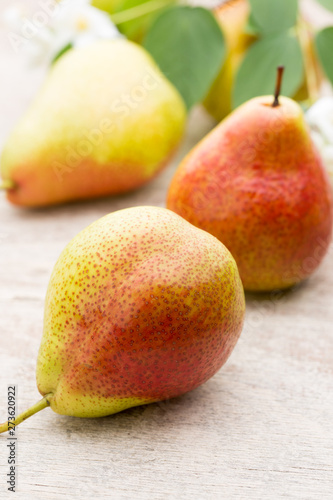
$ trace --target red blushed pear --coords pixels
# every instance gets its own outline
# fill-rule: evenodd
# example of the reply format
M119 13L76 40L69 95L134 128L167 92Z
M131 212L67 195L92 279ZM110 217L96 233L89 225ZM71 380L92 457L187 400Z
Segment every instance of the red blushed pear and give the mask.
M279 96L283 68L279 68L275 96L265 96L252 99L241 106L222 122L188 154L179 167L171 183L166 206L196 226L209 232L225 244L236 260L244 288L251 291L267 291L287 288L305 279L317 268L326 252L332 237L332 194L330 184L321 159L312 141L300 106L291 99Z
M228 358L238 339L243 325L245 305L243 288L234 259L224 245L208 233L200 230L169 210L153 207L138 207L112 213L95 222L74 238L64 250L54 268L48 288L45 307L44 331L37 362L37 386L44 399L16 418L15 425L49 405L56 413L80 417L99 417L109 415L134 406L178 396L197 387L215 374ZM5 432L9 427L7 422L0 426L0 432Z

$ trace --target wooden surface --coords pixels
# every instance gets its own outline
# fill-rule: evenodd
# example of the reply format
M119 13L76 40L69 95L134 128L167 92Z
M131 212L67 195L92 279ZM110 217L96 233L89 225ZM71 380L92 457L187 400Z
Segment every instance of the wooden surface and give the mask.
M333 499L333 297L333 248L314 276L300 287L281 296L247 296L246 324L240 340L227 364L205 385L175 400L130 410L108 418L84 420L60 416L47 409L25 422L17 430L19 468L16 499L108 498L113 500L226 499ZM163 206L168 184L180 159L191 146L211 128L213 122L201 111L196 110L192 115L184 143L175 161L148 187L127 196L36 211L20 210L8 204L4 195L0 194L0 398L1 422L6 418L7 384L18 385L18 407L21 412L40 398L35 383L35 363L42 332L43 304L49 277L58 255L71 238L90 223L109 212L129 206L147 204ZM28 71L21 56L12 53L2 30L0 61L1 86L0 99L0 146L42 81L42 71ZM7 458L6 435L0 435L0 498L13 498L6 491Z

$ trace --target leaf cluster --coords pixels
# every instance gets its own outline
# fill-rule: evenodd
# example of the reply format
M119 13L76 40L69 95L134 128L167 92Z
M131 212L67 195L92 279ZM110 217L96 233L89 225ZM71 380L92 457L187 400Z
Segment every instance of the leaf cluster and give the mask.
M284 65L285 71L282 93L291 97L295 95L302 85L311 76L306 73L314 69L307 68L306 58L307 56L303 41L304 30L308 31L311 28L300 21L299 0L249 0L251 11L246 30L257 38L247 51L236 75L233 91L233 108L257 95L273 94L277 66ZM203 8L174 5L159 15L149 28L143 43L145 47L153 56L167 77L171 80L181 93L189 109L204 98L218 74L227 54L226 41L220 26L211 12ZM316 64L321 67L327 78L333 83L333 27L328 27L314 34L315 56ZM324 7L333 12L333 0L316 0Z
M181 93L188 109L205 98L218 74L227 56L228 50L224 34L213 12L203 7L192 7L180 4L175 0L120 0L117 13L112 17L122 32L128 37L141 42L154 58L164 73ZM283 65L285 69L282 91L284 95L293 97L306 82L311 100L311 90L311 84L316 68L309 67L309 48L305 46L311 27L302 21L299 10L300 0L248 0L251 9L246 29L255 39L246 52L235 78L232 94L232 106L236 107L251 98L258 95L272 94L276 75L276 67ZM309 36L314 39L314 64L321 68L328 79L333 83L333 25ZM333 0L315 0L323 7L333 12Z

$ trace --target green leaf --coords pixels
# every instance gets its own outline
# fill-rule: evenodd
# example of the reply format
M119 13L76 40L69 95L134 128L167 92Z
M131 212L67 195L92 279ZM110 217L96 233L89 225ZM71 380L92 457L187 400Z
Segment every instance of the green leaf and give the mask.
M233 99L233 105L236 107L253 97L263 95L269 95L274 94L277 67L283 65L285 68L282 87L282 94L290 97L294 95L301 85L304 78L304 70L302 54L299 42L295 35L286 32L281 34L266 37L254 43L247 52L237 74L234 88Z
M148 32L143 44L146 49L150 52L165 75L175 86L182 96L188 109L203 99L208 92L224 61L225 55L225 46L223 34L215 18L211 12L201 7L175 6L161 14L155 21Z
M317 0L322 6L331 11L333 11L333 0Z
M333 47L333 27L328 27L317 33L315 43L316 41L316 47L319 58L326 75L333 84L333 61L332 57Z
M298 5L298 0L249 0L251 7L251 15L256 25L262 34L266 35L267 34L280 33L287 30L295 25L297 21Z

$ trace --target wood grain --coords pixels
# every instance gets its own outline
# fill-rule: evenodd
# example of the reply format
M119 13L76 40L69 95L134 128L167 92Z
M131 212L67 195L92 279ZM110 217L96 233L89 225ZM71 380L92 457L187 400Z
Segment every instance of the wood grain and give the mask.
M218 499L292 499L327 500L333 498L333 362L333 248L317 272L303 285L281 296L247 296L246 324L240 340L228 362L217 375L200 388L178 399L130 410L108 418L84 420L60 416L47 409L25 422L17 429L19 470L17 499L49 499L94 498L119 500ZM167 187L180 159L214 124L201 110L194 110L186 137L177 158L157 179L144 189L125 196L41 210L21 210L9 205L4 195L0 195L0 383L1 421L6 418L7 384L17 383L19 411L23 410L40 398L35 383L35 362L42 330L44 296L51 271L60 252L73 236L96 219L112 211L129 206L147 204L164 206ZM0 98L0 146L42 81L43 71L31 71L24 67L23 58L11 52L2 29L0 60L1 87ZM0 498L13 498L6 491L7 457L6 436L0 436Z

